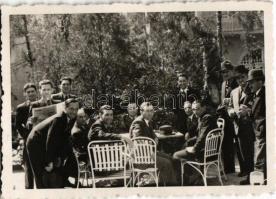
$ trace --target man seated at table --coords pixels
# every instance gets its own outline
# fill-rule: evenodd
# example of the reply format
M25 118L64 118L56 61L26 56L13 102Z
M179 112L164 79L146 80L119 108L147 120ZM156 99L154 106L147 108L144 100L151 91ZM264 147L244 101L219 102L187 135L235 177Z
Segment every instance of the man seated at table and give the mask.
M78 156L79 160L86 162L87 160L87 146L89 142L88 137L89 126L88 126L87 122L88 116L85 111L86 110L82 108L78 110L77 115L76 121L71 131L71 139L72 145L74 149Z
M131 138L138 137L147 137L152 139L155 140L156 144L158 144L158 139L156 135L153 130L152 122L152 118L154 113L154 109L152 104L149 102L143 102L140 107L141 115L139 116L133 121L129 130L130 136ZM156 161L157 167L160 172L160 176L161 180L163 180L166 185L167 186L171 186L176 185L176 173L175 175L172 159L171 157L163 153L159 152L157 152L157 159Z
M133 121L138 115L138 108L136 104L137 103L129 103L127 107L127 113L126 113L122 115L121 114L120 121L120 129L124 132L128 132L131 125Z
M97 121L93 123L89 131L88 135L88 139L89 141L102 140L123 140L127 142L128 144L132 145L132 141L128 138L124 137L121 135L115 132L115 128L114 130L112 123L113 123L113 111L111 106L107 105L104 105L100 107L99 112L99 119L95 120Z
M197 138L197 133L198 121L198 117L193 113L193 109L191 108L195 107L196 103L195 105L194 103L192 107L192 103L188 101L187 100L184 104L184 110L187 117L186 122L186 126L185 141L185 146L190 146L194 144Z
M209 114L208 114L206 109L207 105L207 101L197 101L193 102L193 111L195 115L199 118L199 121L197 131L198 135L196 139L195 144L192 146L187 147L181 150L174 153L173 158L181 160L182 159L192 160L196 158L200 159L202 158L204 154L205 144L205 140L208 133L212 130L216 128L216 122L214 118Z

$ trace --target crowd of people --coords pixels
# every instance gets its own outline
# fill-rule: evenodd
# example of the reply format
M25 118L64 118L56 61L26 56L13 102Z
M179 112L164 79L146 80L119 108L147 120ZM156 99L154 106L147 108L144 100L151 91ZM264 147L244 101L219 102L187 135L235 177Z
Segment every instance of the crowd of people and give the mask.
M27 83L23 89L26 100L16 108L16 129L24 142L24 149L23 154L25 177L25 189L34 189L34 181L37 188L51 188L76 187L68 180L70 176L77 178L77 167L73 151L77 151L83 161L89 163L87 153L87 146L89 142L97 140L123 140L131 146L131 138L142 136L152 138L158 145L160 141L156 135L153 120L155 108L149 100L138 104L129 102L126 112L117 117L120 124L120 130L114 126L114 108L107 104L100 107L97 113L83 106L75 95L71 94L72 78L65 77L60 80L60 92L53 95L54 85L50 80L43 80L39 82L39 87L32 83ZM157 166L160 173L160 183L170 187L180 185L180 159L200 159L204 154L206 134L216 127L216 120L219 116L225 120L224 138L222 146L222 156L225 173L235 173L235 157L237 156L240 169L239 177L248 176L239 184L249 184L249 173L255 170L259 170L263 172L266 179L266 140L265 77L262 69L253 69L249 71L244 65L233 66L230 61L224 61L221 67L221 73L224 80L221 86L221 103L216 109L216 113L210 112L208 108L210 104L208 98L202 99L199 92L189 86L189 78L183 74L178 75L177 88L171 94L178 97L175 106L172 110L175 117L172 128L183 134L180 147L175 147L171 155L160 150L157 154ZM36 124L37 118L32 115L32 109L59 103L64 101L65 107L63 112L54 115ZM130 137L124 136L120 132L128 132ZM38 90L41 98L37 100Z

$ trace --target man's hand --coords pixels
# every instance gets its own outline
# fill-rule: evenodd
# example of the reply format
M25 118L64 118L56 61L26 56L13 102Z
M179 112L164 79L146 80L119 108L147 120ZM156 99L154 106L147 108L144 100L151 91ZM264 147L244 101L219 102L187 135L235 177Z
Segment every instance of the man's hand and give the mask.
M233 108L229 108L228 110L228 114L230 118L234 118L236 114L235 113L234 109Z
M239 115L242 117L246 117L250 114L251 110L248 106L242 104L241 106L240 104L239 111Z
M187 141L190 137L189 132L185 133L185 140Z
M195 148L193 147L188 147L186 148L187 152L191 153L195 153Z
M52 162L48 163L48 164L45 168L45 169L47 172L51 172L53 169L53 162Z
M130 148L133 148L133 143L131 139L123 136L121 136L121 139L125 141L126 143L127 141L127 145L128 144Z

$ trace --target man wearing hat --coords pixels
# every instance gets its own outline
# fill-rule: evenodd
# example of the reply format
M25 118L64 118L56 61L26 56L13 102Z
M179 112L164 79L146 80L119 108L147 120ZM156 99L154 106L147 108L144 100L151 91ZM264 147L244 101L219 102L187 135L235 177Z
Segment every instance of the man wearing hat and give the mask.
M264 83L265 81L265 77L262 70L260 69L253 69L249 71L248 76L248 80L247 80L251 89L254 94L253 103L251 110L250 112L246 106L241 112L245 113L249 113L250 116L253 121L253 127L255 134L256 139L255 142L255 166L254 164L255 169L264 173L264 177L266 180L266 112L265 91L265 87ZM241 184L249 184L249 176L245 181L241 182Z
M223 102L225 98L229 98L230 96L231 91L237 87L238 85L235 79L234 78L234 73L233 68L234 68L231 62L227 60L223 62L222 61L221 68L221 72L223 79L223 81L221 91L221 102Z
M249 87L247 83L248 69L243 65L237 65L234 70L236 75L236 79L239 86L233 90L230 95L231 100L232 104L232 108L229 112L230 117L233 118L233 124L234 122L236 136L235 137L236 142L237 156L239 161L240 167L240 172L238 176L242 177L250 174L254 169L254 141L255 137L254 133L251 119L249 118L247 114L245 115L240 114L240 108L244 105L251 107L252 105L253 96Z

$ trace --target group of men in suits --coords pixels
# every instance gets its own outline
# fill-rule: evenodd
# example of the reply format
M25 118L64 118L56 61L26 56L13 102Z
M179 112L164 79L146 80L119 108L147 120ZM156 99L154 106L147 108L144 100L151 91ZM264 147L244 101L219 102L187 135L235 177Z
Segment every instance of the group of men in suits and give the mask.
M33 124L36 123L37 118L32 115L32 109L46 106L62 102L69 98L73 98L77 97L71 94L70 95L71 89L72 79L69 77L63 77L60 81L60 86L61 92L56 94L52 94L54 90L54 84L49 80L43 80L39 82L39 90L40 98L41 99L37 100L38 92L36 85L32 83L28 83L24 86L23 91L26 98L25 102L17 106L16 113L16 129L19 134L22 138L24 143L23 157L25 174L25 189L32 189L34 186L34 177L36 180L36 186L41 187L40 171L37 172L36 167L31 164L32 159L29 155L26 144L28 139L30 139L30 135L33 130ZM34 164L42 164L35 161ZM32 148L34 152L35 151L39 151ZM34 154L39 156L38 153ZM32 136L35 137L40 137L38 136ZM52 144L50 141L50 146ZM71 114L70 112L67 113ZM50 130L54 131L53 129ZM35 174L34 169L36 172Z
M240 182L241 185L249 184L249 176L251 171L258 170L263 172L266 180L266 125L265 88L264 84L265 78L263 71L260 69L253 69L249 71L244 65L233 66L229 61L222 62L222 71L224 79L222 86L221 97L222 103L218 109L218 114L225 119L224 141L222 151L222 155L224 162L224 166L226 173L231 173L235 172L235 164L234 159L236 151L240 167L240 173L237 175L241 177L246 176L248 177Z
M73 166L73 152L77 152L83 161L87 161L87 144L94 140L123 140L132 145L130 138L141 136L152 138L158 144L158 139L155 134L153 122L154 108L150 102L144 102L139 107L134 103L128 104L127 113L122 116L120 125L124 131L129 131L129 138L122 135L114 127L114 115L112 107L108 105L101 106L97 118L89 118L90 113L86 109L81 107L75 96L71 94L72 78L65 77L61 79L60 84L61 93L53 94L53 83L48 80L43 80L39 84L40 99L36 101L37 95L37 89L34 84L28 83L24 87L25 102L17 107L16 116L16 127L18 132L24 140L24 160L26 188L34 188L33 177L37 188L59 188L69 185L68 176L76 176ZM226 173L231 173L235 171L234 159L236 146L241 171L240 176L248 175L255 169L263 171L266 177L266 151L265 96L264 75L262 70L256 69L248 71L242 64L235 67L227 60L222 65L221 73L224 79L221 92L221 104L217 110L217 116L211 114L208 109L209 104L208 99L200 99L200 92L190 87L188 77L182 74L178 76L177 87L173 94L175 100L172 106L175 117L174 128L184 134L183 147L171 157L161 152L157 152L157 166L160 172L160 180L168 186L178 184L179 159L202 158L206 136L208 132L216 127L215 118L219 116L225 119L224 139L222 147L222 155ZM32 115L32 109L61 102L65 102L65 110L61 113L51 117L34 126L35 119ZM249 184L249 178L240 184ZM254 164L254 153L257 159ZM254 152L254 142L256 146Z

